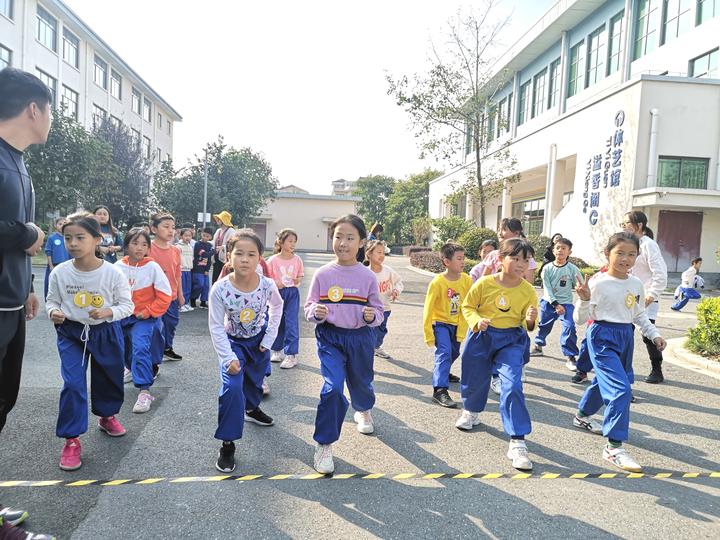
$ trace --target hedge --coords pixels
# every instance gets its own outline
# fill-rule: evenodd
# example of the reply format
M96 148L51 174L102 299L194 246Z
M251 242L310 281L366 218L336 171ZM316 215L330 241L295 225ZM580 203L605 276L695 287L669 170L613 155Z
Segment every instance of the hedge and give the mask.
M720 297L707 298L700 301L697 307L696 312L698 320L698 325L688 330L687 348L692 351L707 356L713 356L720 357Z
M472 258L477 257L482 243L486 240L498 240L496 233L490 229L486 228L474 227L463 234L458 241L466 249L466 255Z
M426 251L424 252L418 252L412 253L410 257L411 265L422 269L436 273L439 273L445 270L440 254L436 251Z

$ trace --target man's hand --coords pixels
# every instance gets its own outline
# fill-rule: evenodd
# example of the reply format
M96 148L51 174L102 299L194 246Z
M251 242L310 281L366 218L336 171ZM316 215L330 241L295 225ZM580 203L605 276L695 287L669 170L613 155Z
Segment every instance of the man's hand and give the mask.
M25 303L26 320L29 321L36 317L39 309L39 301L37 297L34 293L30 293Z
M63 324L66 318L65 314L60 310L56 309L51 312L50 317L51 321L55 324L58 325Z
M662 352L666 347L666 342L662 337L658 337L653 340L653 342L658 350L658 351Z
M35 242L29 247L24 251L30 256L34 256L39 253L42 249L45 237L45 233L35 224L31 222L27 224L29 226L33 228L37 231L37 238Z

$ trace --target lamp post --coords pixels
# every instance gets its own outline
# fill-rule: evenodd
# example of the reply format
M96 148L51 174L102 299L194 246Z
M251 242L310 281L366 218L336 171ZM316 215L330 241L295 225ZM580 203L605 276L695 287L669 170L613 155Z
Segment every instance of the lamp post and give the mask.
M207 225L207 199L208 177L208 163L207 148L205 151L204 174L203 204L203 229L205 229Z

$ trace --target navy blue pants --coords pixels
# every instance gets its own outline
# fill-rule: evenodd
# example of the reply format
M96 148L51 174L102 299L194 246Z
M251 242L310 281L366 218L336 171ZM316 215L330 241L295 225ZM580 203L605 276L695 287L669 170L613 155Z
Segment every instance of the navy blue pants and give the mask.
M181 271L181 285L185 302L187 304L189 304L191 296L192 288L192 271Z
M433 331L435 339L435 361L433 371L433 388L449 388L449 375L451 367L454 362L460 355L460 343L457 339L457 326L451 324L436 322L433 326Z
M94 415L101 417L109 417L118 413L122 405L124 397L123 372L124 352L124 340L120 322L109 322L90 326L87 335L87 343L83 342L84 325L67 319L63 324L56 326L57 336L57 344L61 362L61 373L64 384L60 396L56 435L62 438L72 438L86 432L88 428L86 371L89 362L91 379L91 410Z
M576 361L576 367L579 372L588 373L593 369L587 344L587 336L582 339L579 349L579 352Z
M201 302L207 302L209 294L209 285L210 281L209 276L204 273L198 272L192 272L192 286L189 298L192 300L196 300L199 298Z
M485 332L469 333L461 360L461 393L464 409L471 412L482 412L485 408L488 396L491 374L495 367L500 378L501 388L499 408L504 430L510 436L523 436L531 433L531 421L525 402L521 378L529 343L527 332L522 328L499 329L490 327Z
M581 398L578 408L580 412L586 415L593 415L605 404L605 411L603 425L603 435L613 440L624 441L628 439L631 392L631 386L634 381L634 374L632 365L634 341L633 326L629 324L596 321L588 329L587 340L590 357L596 376Z
M166 313L162 316L163 330L163 336L165 343L165 347L171 349L173 348L174 339L177 327L179 323L179 303L177 299L175 299L170 304Z
M158 318L138 319L133 315L121 321L124 337L125 359L125 366L132 371L134 387L147 390L153 383L153 366L161 364L165 346L162 321Z
M339 328L326 323L316 326L317 345L321 371L324 381L316 414L314 440L320 444L331 444L339 439L342 426L348 407L348 401L344 394L344 387L346 382L353 409L362 412L372 409L375 403L375 395L372 383L374 376L373 364L374 360L374 344L372 328L349 329Z
M297 287L283 287L279 291L283 301L283 312L277 336L271 350L278 351L283 350L286 355L297 355L299 350L299 326L298 317L300 306L299 291Z
M222 385L218 401L218 426L215 433L215 438L224 441L232 441L241 438L243 433L245 411L251 411L258 407L262 398L262 383L270 353L269 351L261 352L259 347L265 334L264 330L252 338L243 339L229 336L231 347L236 356L240 361L241 370L237 375L231 375L222 367L220 371Z
M45 300L47 299L49 283L49 278L51 271L50 267L46 265L46 268L44 278L44 296Z
M381 347L388 332L387 324L389 318L391 314L391 311L384 311L384 318L382 322L379 326L373 327L375 336L375 348Z
M690 299L700 299L701 297L700 293L696 289L692 288L680 288L680 295L677 302L671 306L671 309L679 311L688 303Z
M558 315L553 305L544 299L540 299L540 321L538 325L538 332L534 339L535 344L541 346L545 346L547 337L551 331L556 320L560 319L562 325L562 329L560 339L561 349L564 356L577 356L579 352L577 345L577 337L575 325L573 320L574 306L571 304L562 304L566 312L562 315Z

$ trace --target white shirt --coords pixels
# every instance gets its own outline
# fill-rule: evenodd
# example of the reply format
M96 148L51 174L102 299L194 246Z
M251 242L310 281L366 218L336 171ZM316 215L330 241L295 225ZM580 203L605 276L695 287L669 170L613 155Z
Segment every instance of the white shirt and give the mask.
M651 296L657 301L667 286L667 266L663 258L658 244L653 240L645 235L640 238L640 252L632 269L631 274L639 278L645 288L647 295Z
M653 340L661 335L649 319L645 307L645 290L643 285L637 277L629 276L625 279L619 279L604 273L595 276L589 283L592 298L588 301L577 300L574 315L575 323L584 324L588 319L616 323L632 323L639 327L643 335Z
M695 288L695 276L697 275L697 271L694 266L690 266L687 270L682 273L681 278L681 287L688 288Z
M403 290L404 286L398 273L388 266L382 265L381 271L377 273L373 272L377 280L380 296L383 302L384 311L391 311L391 298L394 291L398 296Z

